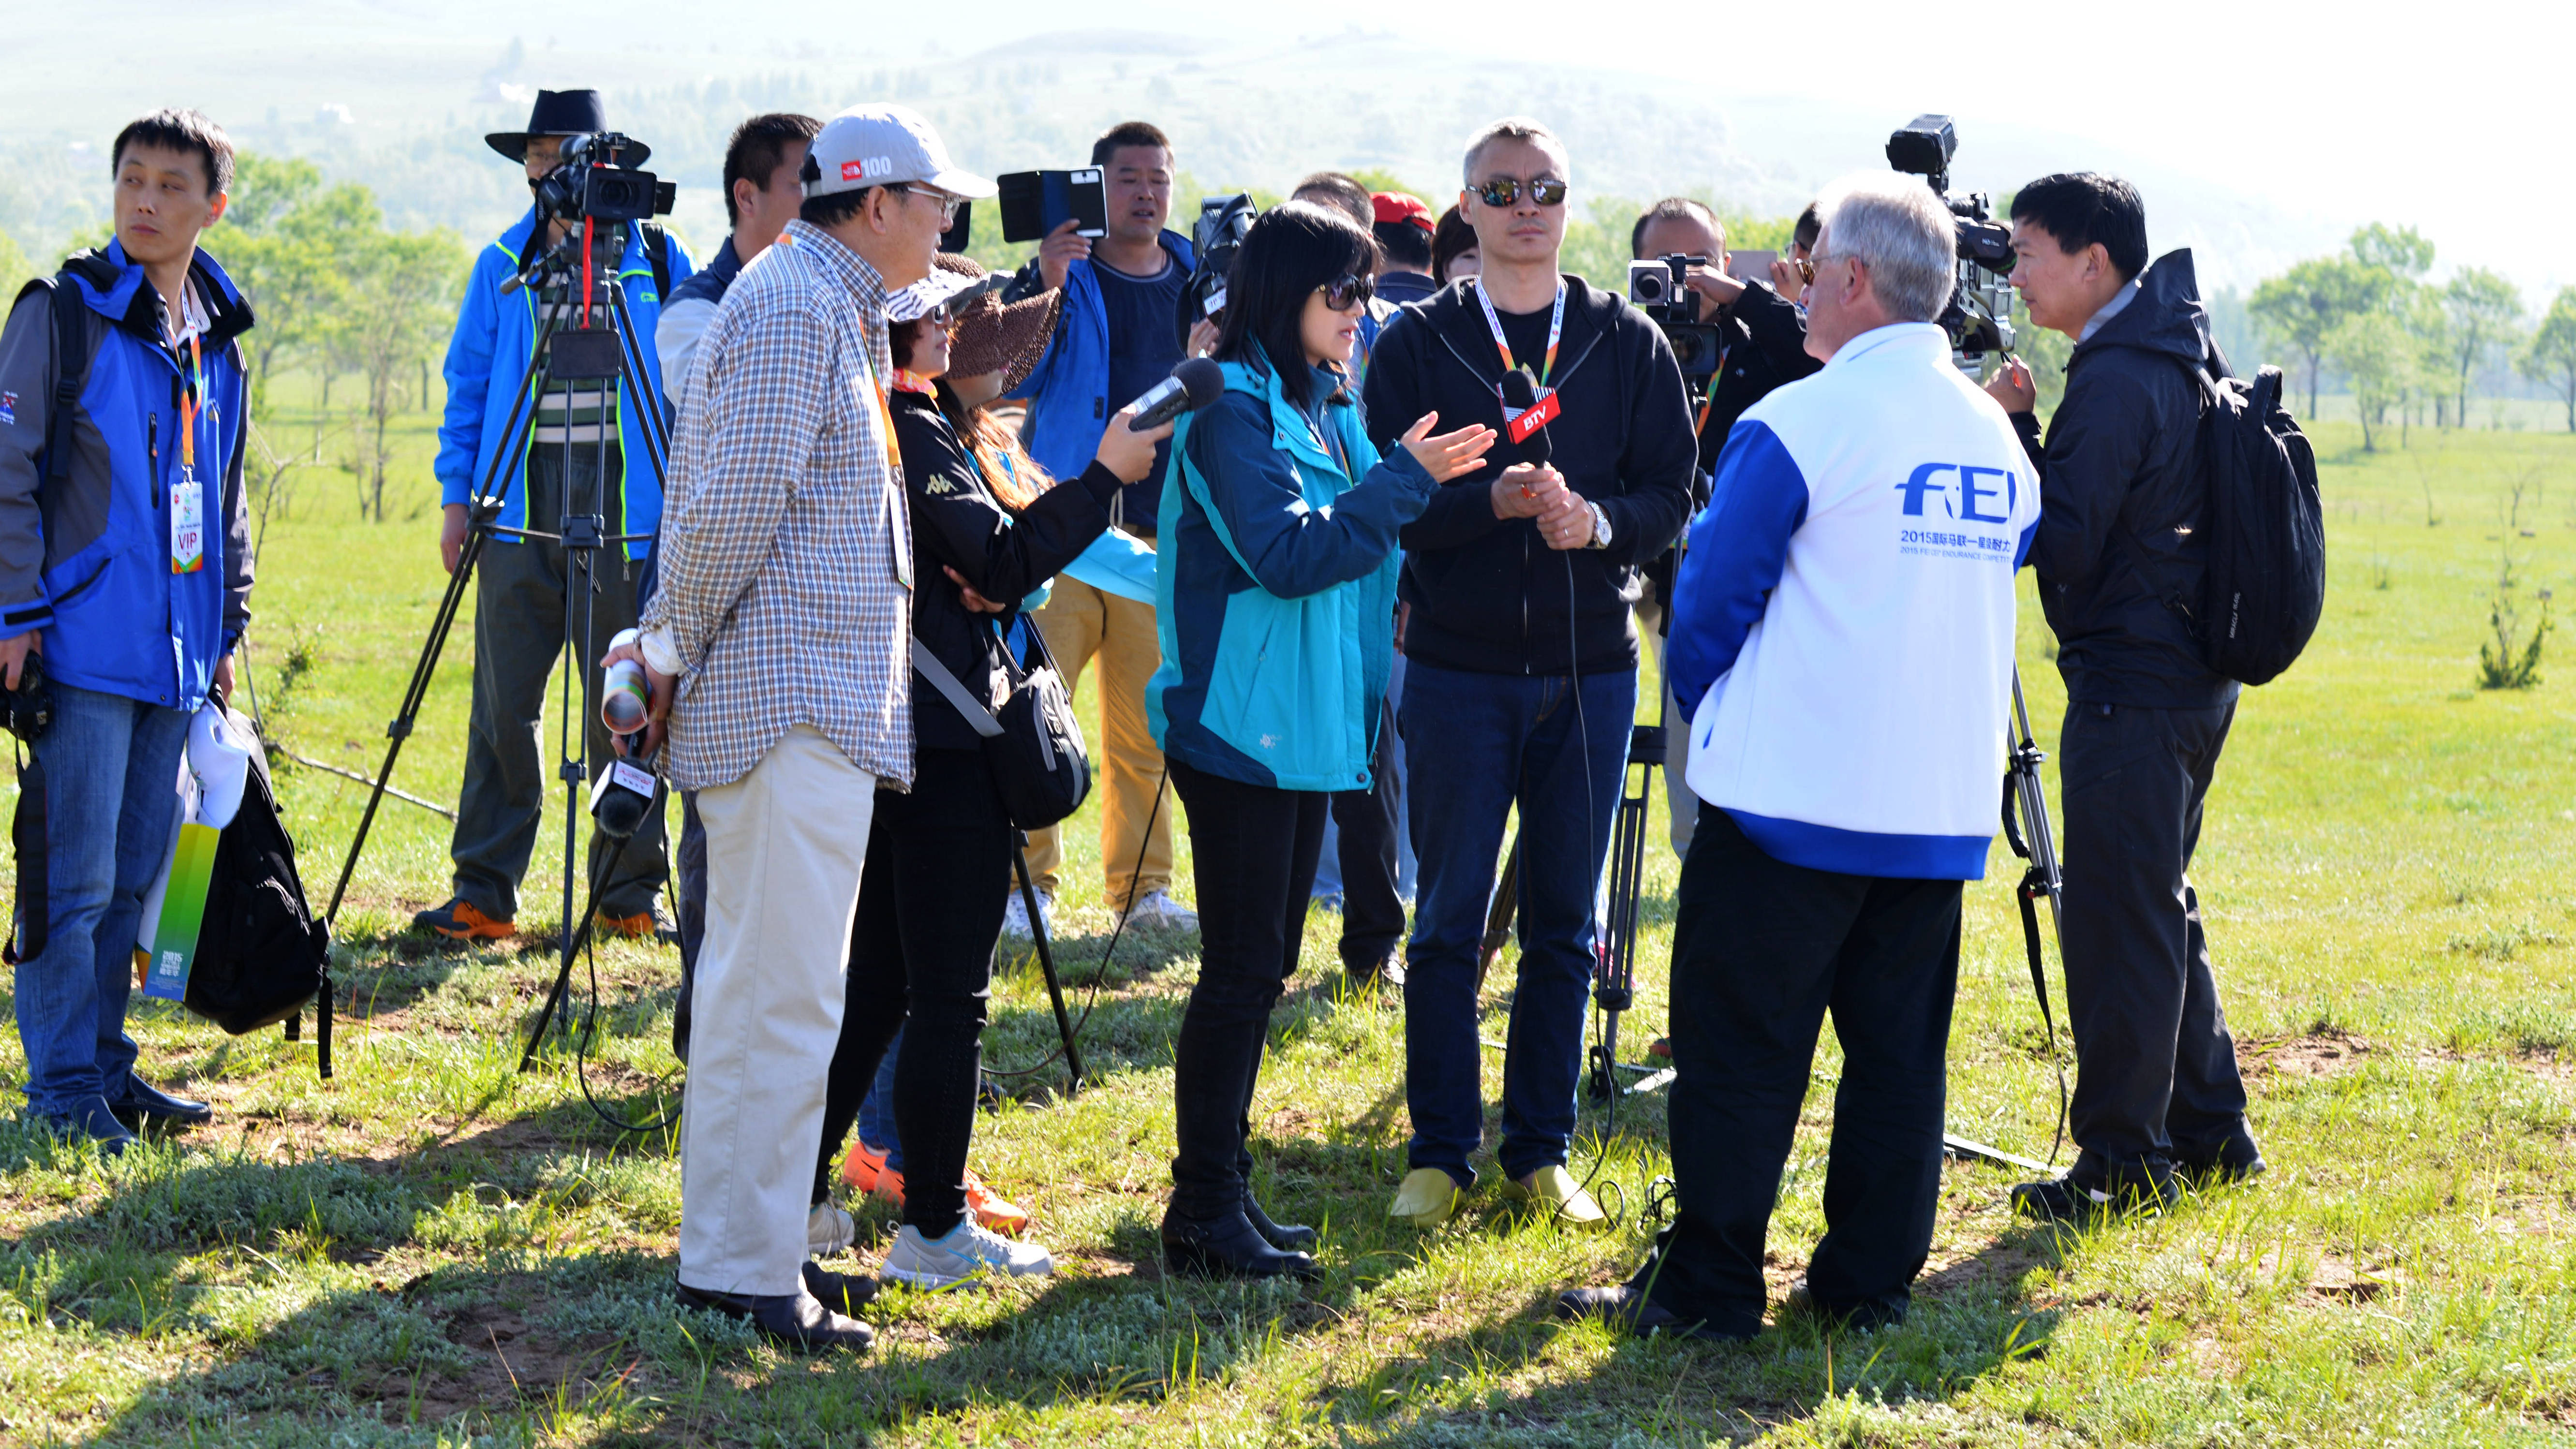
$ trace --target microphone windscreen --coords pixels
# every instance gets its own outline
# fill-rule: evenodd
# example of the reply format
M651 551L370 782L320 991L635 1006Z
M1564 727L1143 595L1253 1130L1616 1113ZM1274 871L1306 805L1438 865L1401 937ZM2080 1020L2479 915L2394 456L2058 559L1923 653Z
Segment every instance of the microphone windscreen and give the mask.
M1187 395L1189 409L1194 411L1213 403L1224 391L1224 376L1220 364L1210 358L1195 357L1184 360L1176 367L1171 375L1182 383Z
M1535 405L1537 400L1534 380L1526 368L1515 368L1505 373L1501 383L1501 389L1505 405L1516 410L1524 410Z

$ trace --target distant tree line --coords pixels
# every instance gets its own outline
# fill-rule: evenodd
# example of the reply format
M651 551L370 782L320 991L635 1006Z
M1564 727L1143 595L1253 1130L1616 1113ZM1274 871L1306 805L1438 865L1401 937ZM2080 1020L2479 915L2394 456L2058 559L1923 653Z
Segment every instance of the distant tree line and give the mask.
M2315 415L2323 375L2331 371L2346 379L2370 450L2393 418L2401 429L2428 412L2435 427L2465 427L2472 388L2481 370L2504 361L2562 398L2571 432L2576 430L2576 287L2562 288L2535 328L2515 284L2491 269L2465 266L2439 286L2424 280L2434 264L2435 246L2412 228L2375 223L2356 229L2343 251L2302 261L2254 288L2247 309L2274 341L2294 355L2305 374L2309 414Z

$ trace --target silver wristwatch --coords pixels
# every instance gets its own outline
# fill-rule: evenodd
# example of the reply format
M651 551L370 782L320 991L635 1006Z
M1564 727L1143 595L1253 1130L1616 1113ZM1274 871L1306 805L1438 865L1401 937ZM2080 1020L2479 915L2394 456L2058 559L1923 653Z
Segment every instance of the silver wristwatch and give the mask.
M1591 549L1606 549L1612 541L1612 527L1606 512L1596 503L1586 503L1592 518L1591 536L1585 547Z

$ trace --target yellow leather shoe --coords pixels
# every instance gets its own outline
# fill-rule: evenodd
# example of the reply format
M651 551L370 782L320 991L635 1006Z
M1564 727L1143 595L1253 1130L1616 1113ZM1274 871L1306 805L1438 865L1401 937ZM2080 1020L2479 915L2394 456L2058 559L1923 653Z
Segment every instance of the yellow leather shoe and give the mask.
M1503 1196L1510 1201L1530 1203L1550 1222L1578 1230L1595 1231L1608 1227L1608 1216L1596 1201L1562 1165L1544 1167L1522 1179L1507 1182L1502 1189Z
M1421 1228L1435 1227L1450 1218L1463 1203L1465 1194L1445 1170L1429 1167L1411 1170L1402 1181L1389 1210L1389 1218Z

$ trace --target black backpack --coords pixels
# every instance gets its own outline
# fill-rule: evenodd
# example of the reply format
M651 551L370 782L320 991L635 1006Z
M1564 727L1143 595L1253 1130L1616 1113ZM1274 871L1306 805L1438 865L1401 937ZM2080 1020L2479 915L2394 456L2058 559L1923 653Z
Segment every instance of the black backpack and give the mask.
M290 1039L296 1035L296 1019L309 1001L316 1009L319 1073L329 1078L333 985L327 971L330 939L327 926L312 916L297 869L294 844L279 817L263 751L255 748L239 811L220 834L195 955L183 999L187 1009L235 1035L285 1021ZM244 738L257 738L247 722L235 714L234 725Z
M2213 671L2247 685L2267 684L2294 663L2320 622L2326 588L2321 496L2312 447L2283 403L2283 373L2265 365L2251 382L2238 378L2213 379L2205 369L2194 370L2202 395L2199 468L2206 490L2207 565L2198 620L2203 658Z

